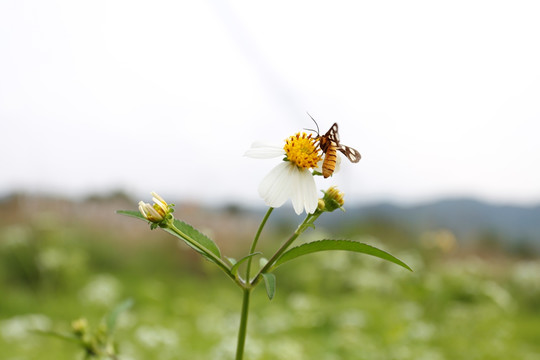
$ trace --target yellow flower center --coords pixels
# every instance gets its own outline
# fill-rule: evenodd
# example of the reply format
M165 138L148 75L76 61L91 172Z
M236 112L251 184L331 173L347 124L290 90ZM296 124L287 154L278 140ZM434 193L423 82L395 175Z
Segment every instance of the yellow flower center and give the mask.
M166 213L166 210L161 207L161 206L157 204L153 204L153 207L161 217L165 217Z
M305 169L313 168L317 167L317 163L323 158L319 154L318 147L316 146L317 140L312 138L312 135L306 135L306 133L297 133L297 134L288 138L284 147L286 153L287 159L299 167Z

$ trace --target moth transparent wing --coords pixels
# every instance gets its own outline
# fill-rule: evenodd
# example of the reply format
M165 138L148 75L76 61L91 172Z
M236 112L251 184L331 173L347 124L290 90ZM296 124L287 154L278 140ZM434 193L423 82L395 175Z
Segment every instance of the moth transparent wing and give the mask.
M323 135L318 137L320 150L321 149L325 154L327 152L330 146L335 146L339 144L339 140L338 129L337 123L334 123L332 127Z
M339 139L338 124L336 123L335 122L332 126L324 136L337 145L339 145Z
M340 152L344 154L351 162L355 163L359 162L361 158L361 154L355 149L344 145L339 145L337 148Z

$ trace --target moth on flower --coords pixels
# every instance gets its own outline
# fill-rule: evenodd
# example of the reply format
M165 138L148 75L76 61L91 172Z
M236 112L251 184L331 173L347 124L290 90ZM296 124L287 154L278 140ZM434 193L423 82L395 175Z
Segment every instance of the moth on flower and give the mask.
M298 133L285 139L285 145L281 146L258 142L252 144L251 148L244 154L249 157L261 159L284 157L283 161L271 170L263 179L259 186L259 194L269 207L280 207L290 198L295 212L300 215L303 211L310 214L316 212L318 201L318 195L312 171L322 159L316 139L305 133Z
M318 144L324 155L324 158L321 164L320 168L324 178L327 178L331 176L339 165L340 159L337 155L337 151L339 151L345 155L351 162L356 163L360 161L361 157L360 153L356 149L340 144L338 128L338 124L334 123L328 131L323 135L319 135L319 128L315 119L308 114L311 118L317 127L317 136Z

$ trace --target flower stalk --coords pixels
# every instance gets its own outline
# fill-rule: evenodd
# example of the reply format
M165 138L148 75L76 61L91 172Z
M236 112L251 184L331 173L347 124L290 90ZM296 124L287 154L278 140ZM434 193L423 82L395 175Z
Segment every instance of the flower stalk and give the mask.
M314 222L323 212L317 211L313 214L308 214L302 223L298 227L294 233L288 238L276 252L268 261L259 271L256 275L251 282L252 287L256 286L262 279L262 274L268 272L279 258L307 228L312 227Z
M241 313L237 343L236 357L234 358L237 360L242 360L244 354L245 344L247 332L247 326L249 311L250 297L252 289L248 287L244 287L243 292L242 304Z
M240 323L239 327L237 343L236 360L241 360L243 357L247 332L247 326L249 311L249 307L251 292L253 288L250 281L252 261L254 257L249 257L246 268L245 281L243 284L243 293L241 313ZM265 225L274 208L270 207L266 213L258 229L250 248L250 254L254 254L260 236Z
M274 209L273 207L270 207L264 217L258 229L254 239L250 248L250 252L248 253L252 254L255 252L258 241L261 233L269 217ZM245 277L246 285L250 285L251 268L253 257L252 257L248 259L248 260L246 268L246 273Z

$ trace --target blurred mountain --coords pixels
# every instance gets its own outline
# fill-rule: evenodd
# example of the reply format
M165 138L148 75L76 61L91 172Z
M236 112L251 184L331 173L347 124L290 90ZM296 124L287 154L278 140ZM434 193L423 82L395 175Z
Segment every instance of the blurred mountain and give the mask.
M402 241L408 240L415 241L420 239L425 232L444 230L449 232L462 244L482 243L487 246L498 245L524 253L530 250L540 254L540 205L528 207L523 206L492 204L467 198L455 198L408 206L402 206L390 203L376 203L365 205L346 203L346 212L337 211L325 215L318 219L317 226L323 227L332 232L343 234L345 229L350 236L357 234L368 234L384 239ZM13 194L0 199L0 227L15 223L30 222L36 220L54 223L54 219L60 219L67 224L85 224L93 228L133 230L144 228L134 226L132 220L115 214L116 209L137 209L137 201L122 193L112 193L100 196L92 196L77 200L51 196L40 196L25 194ZM179 199L175 215L198 228L214 231L222 243L238 244L240 240L250 240L266 210L260 207L254 208L244 207L238 204L226 204L210 206L192 203L184 203ZM303 217L297 217L290 206L273 212L271 223L284 231L294 228Z
M327 226L345 226L354 222L361 224L375 221L398 225L415 232L434 230L443 228L452 231L459 240L465 241L489 236L498 242L528 244L540 249L540 205L531 207L508 205L497 205L466 198L460 199L445 199L412 206L401 206L389 203L380 203L358 206L347 206L345 214L321 219Z

